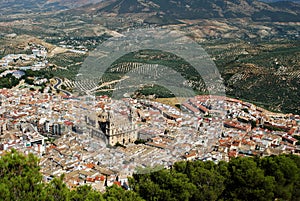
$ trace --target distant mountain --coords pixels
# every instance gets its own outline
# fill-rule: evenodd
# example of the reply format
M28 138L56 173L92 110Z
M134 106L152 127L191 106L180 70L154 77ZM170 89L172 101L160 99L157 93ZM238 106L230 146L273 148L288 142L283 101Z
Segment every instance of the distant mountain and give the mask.
M78 7L90 4L98 3L104 1L102 0L47 0L46 5L48 4L51 5L55 4L61 6L68 7L66 8L71 8Z
M268 3L277 2L281 1L284 2L288 1L292 2L296 2L299 3L300 1L300 0L260 0L260 1Z
M183 31L189 36L197 41L203 41L205 49L214 59L224 79L227 93L233 96L255 101L256 104L267 106L273 110L282 110L300 113L299 102L300 75L299 58L300 46L299 42L300 4L292 1L271 1L267 3L256 0L102 0L0 0L0 35L12 33L34 35L58 44L63 43L77 44L77 40L91 43L104 34L119 36L122 31L147 27L151 24L160 25L172 25L168 27Z
M278 1L269 3L269 5L270 5L278 9L287 9L293 11L299 11L300 7L299 9L300 5L300 0L298 2L292 1Z
M98 13L112 13L120 15L131 14L148 14L144 16L150 17L150 21L156 21L160 18L163 18L170 23L175 22L179 19L209 19L232 18L248 18L254 21L268 21L291 22L300 21L300 7L298 3L288 1L264 0L270 3L254 0L162 0L80 0L6 0L0 0L1 14L6 14L29 13L55 11L77 8L84 6L82 10L84 12L89 12L89 11Z
M79 7L84 5L101 2L103 0L21 0L23 1L17 0L0 0L0 6L1 10L0 15L3 14L8 14L27 13L38 12L57 11L62 10Z
M98 9L98 13L113 13L121 15L124 14L151 13L155 16L164 16L168 18L179 19L209 19L232 18L249 18L255 21L268 21L291 22L300 21L300 5L292 2L286 2L266 3L254 0L177 0L163 0L165 1L157 0L112 0L106 2L109 4L103 7L103 3Z

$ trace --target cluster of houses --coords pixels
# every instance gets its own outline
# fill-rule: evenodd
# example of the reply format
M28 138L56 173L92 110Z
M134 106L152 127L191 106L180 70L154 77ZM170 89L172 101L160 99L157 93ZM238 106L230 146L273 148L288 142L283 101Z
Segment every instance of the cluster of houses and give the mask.
M31 50L32 54L9 54L0 59L0 68L6 69L13 68L21 70L28 70L26 69L39 70L44 68L48 66L48 61L46 60L47 56L47 50L44 46L37 44L31 44L27 47Z
M139 170L151 167L168 168L177 161L184 160L197 160L218 162L222 160L227 161L234 157L268 156L268 155L285 153L300 154L300 149L297 138L300 132L300 115L272 113L249 103L230 98L214 96L200 96L192 97L182 104L181 109L157 102L148 100L135 100L128 98L122 100L123 104L118 103L106 96L93 98L87 97L70 97L36 91L14 88L16 89L0 89L0 156L14 148L25 154L32 153L40 158L41 171L45 181L49 181L58 176L64 174L66 184L71 188L87 184L100 191L104 191L106 187L115 184L128 189L127 177ZM119 122L117 115L128 116L128 121Z

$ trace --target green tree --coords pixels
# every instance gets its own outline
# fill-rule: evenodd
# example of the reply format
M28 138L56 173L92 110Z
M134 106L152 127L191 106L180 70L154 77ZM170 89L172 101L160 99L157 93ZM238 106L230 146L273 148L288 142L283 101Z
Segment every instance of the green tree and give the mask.
M289 154L291 155L287 155L287 157L291 159L297 166L297 173L295 180L292 198L291 200L300 200L300 157L295 155Z
M69 197L70 201L104 201L104 200L101 193L94 190L90 186L84 185L86 186L81 186L77 188L77 189L70 192Z
M14 150L11 151L0 158L0 200L41 200L40 193L43 189L43 185L41 182L42 176L39 172L40 168L38 165L38 160L32 153L26 156Z
M177 171L185 173L188 177L191 183L196 186L196 191L192 195L192 200L217 200L222 193L225 188L225 181L228 175L227 167L222 161L220 167L216 165L212 162L208 162L196 161L192 162L186 161L188 162L181 162L175 163L174 168ZM221 174L224 173L224 176Z
M12 75L13 74L9 74L4 77L0 79L0 88L11 88L19 84L19 80Z
M203 168L197 168L191 175L191 182L196 185L197 189L197 191L193 196L193 200L217 200L221 195L225 188L225 183L224 185L225 178L221 175L215 170L212 169L210 170Z
M45 197L45 200L53 201L57 201L68 200L69 198L70 191L67 187L65 183L63 181L64 175L62 175L58 178L54 178L46 187L43 192Z
M190 182L186 174L174 171L164 169L162 170L142 175L134 175L135 182L131 183L131 185L137 193L138 192L145 200L160 200L164 201L185 200L189 200L192 196L196 190L196 186Z
M140 195L146 200L155 201L153 200L158 200L160 189L159 185L151 181L150 174L134 174L132 178L129 178L129 184L132 189Z
M274 188L274 178L271 176L265 176L263 170L259 168L253 158L234 158L229 163L228 169L230 173L230 177L227 181L226 188L224 194L225 199L234 200L250 200L248 201L257 200L274 200L274 193L273 195Z
M274 156L263 158L261 161L261 166L264 170L267 176L271 176L275 178L275 188L274 193L276 198L287 200L291 200L292 196L293 198L293 193L298 193L294 191L294 187L295 185L299 185L299 169L296 163L295 163L293 159L285 155L281 155L279 156Z
M112 186L107 188L106 191L103 196L107 201L143 201L143 199L136 193L132 191L126 191L120 187L114 185Z

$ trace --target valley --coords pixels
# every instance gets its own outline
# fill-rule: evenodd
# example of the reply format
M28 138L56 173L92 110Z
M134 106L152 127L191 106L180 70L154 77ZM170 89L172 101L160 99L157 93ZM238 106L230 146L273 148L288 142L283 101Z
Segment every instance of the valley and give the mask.
M75 82L76 76L81 65L90 52L110 38L118 37L128 30L161 27L182 32L202 46L216 64L224 80L227 95L251 101L274 111L299 113L299 104L298 100L299 94L299 53L300 5L291 1L285 4L274 2L267 4L263 2L242 0L225 3L221 1L197 1L169 2L129 0L125 1L116 0L112 1L79 1L72 5L67 1L63 2L55 1L31 2L30 7L26 7L30 1L17 5L32 12L23 12L20 8L18 13L12 12L15 8L13 2L9 3L4 1L0 2L6 11L0 17L0 57L12 53L27 52L23 48L29 40L25 37L35 37L41 44L48 43L49 50L56 49L49 54L49 59L53 75ZM127 61L114 66L127 66L132 61L140 63L154 63L161 62L142 58L137 60L127 55ZM111 72L105 81L109 82L113 79L121 79L122 76L115 72ZM205 93L205 89L200 87L201 84L193 82L194 90L198 84L197 93ZM9 38L12 33L18 35L17 40ZM176 59L174 68L178 68ZM163 97L163 94L155 94L159 97ZM72 48L72 52L64 51ZM201 8L202 3L207 5ZM107 87L109 92L112 86ZM73 83L68 87L77 85ZM101 92L106 93L104 88ZM170 96L168 91L165 95Z

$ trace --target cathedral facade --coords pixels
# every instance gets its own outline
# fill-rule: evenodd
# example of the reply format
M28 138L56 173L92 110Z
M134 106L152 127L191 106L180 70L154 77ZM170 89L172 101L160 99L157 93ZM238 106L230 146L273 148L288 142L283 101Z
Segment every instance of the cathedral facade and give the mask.
M125 145L130 143L134 143L137 138L137 129L135 124L134 124L131 110L129 114L123 114L116 112L108 110L103 110L96 115L96 121L94 121L94 127L95 127L92 132L92 137L96 137L100 138L104 140L106 144L113 146L117 144ZM99 132L94 132L97 131Z

